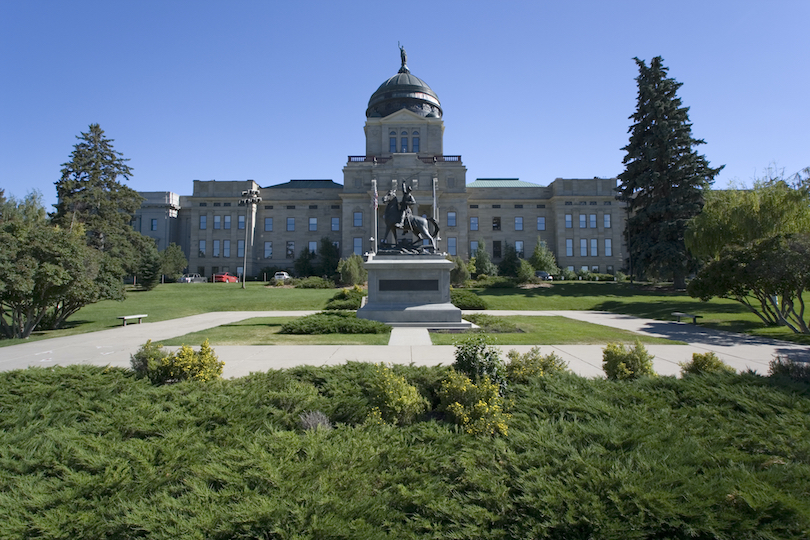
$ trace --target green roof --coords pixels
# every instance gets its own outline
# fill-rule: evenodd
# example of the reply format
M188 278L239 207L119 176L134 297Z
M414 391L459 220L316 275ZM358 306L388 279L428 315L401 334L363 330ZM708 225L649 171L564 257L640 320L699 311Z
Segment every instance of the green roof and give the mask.
M474 182L467 184L467 188L532 188L545 187L538 184L522 181L516 178L478 178Z
M286 183L269 186L261 189L287 189L291 188L296 189L321 189L336 188L343 189L342 185L336 183L328 179L326 180L291 180Z

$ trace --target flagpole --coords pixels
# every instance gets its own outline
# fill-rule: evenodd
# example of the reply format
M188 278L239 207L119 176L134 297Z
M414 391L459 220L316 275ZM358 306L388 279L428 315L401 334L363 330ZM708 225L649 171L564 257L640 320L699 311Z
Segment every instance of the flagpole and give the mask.
M378 201L377 180L372 178L372 204L373 214L372 212L373 236L371 237L372 245L372 253L375 254L377 253L377 241L376 237L378 233Z

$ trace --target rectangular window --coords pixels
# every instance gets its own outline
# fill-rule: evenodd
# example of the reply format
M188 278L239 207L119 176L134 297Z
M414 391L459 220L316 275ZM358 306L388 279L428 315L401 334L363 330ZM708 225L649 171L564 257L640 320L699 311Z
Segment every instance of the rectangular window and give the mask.
M572 215L570 214L565 214L565 228L571 228L573 227L572 222Z
M231 229L231 216L229 215L225 215L224 217L223 228L227 230Z
M454 237L449 237L448 240L448 254L453 255L453 256L457 255L457 239Z
M309 220L309 231L317 231L317 217L310 217Z
M598 256L598 249L597 245L598 243L597 239L591 239L590 244L590 256L594 257Z
M471 241L470 244L470 256L473 257L477 251L478 249L478 241Z
M450 227L456 227L456 212L447 212L447 226Z
M611 228L611 214L604 214L604 228L609 229L607 228Z
M518 216L514 218L514 223L515 231L522 231L523 229L523 217Z
M590 214L589 219L589 227L594 229L597 228L597 215L595 214Z
M599 273L599 267L598 265L594 265L591 267L591 271L595 273Z
M420 150L419 145L419 137L413 137L412 140L412 151L417 154Z
M587 256L587 240L585 239L580 239L580 256L585 257Z
M493 258L498 259L502 257L502 242L500 241L493 241Z
M214 240L213 243L213 247L212 256L218 258L220 255L220 240Z
M151 225L150 227L152 231L156 231L157 229L157 219L151 219Z
M271 259L273 255L273 248L272 241L265 241L264 244L264 258L269 259Z
M353 253L357 255L362 255L363 253L363 249L362 238L360 237L354 237L353 240Z
M573 239L566 239L566 256L570 257L573 256Z
M610 239L605 239L604 242L604 254L607 258L608 257L612 256L612 240Z
M199 224L199 229L201 230L205 230L207 226L207 216L205 215L200 215Z
M239 215L238 218L238 229L240 230L244 230L245 228L245 216L243 215Z
M493 217L492 220L492 230L494 231L501 230L501 218L499 217Z
M219 215L215 215L214 218L214 229L217 230L221 229L221 216Z
M579 228L587 228L587 216L584 214L580 214L579 217Z
M243 271L243 267L241 266L237 266L236 271L237 276L241 279Z
M607 265L606 268L606 273L613 274L614 274L614 269L613 265Z
M340 229L340 218L336 217L332 217L331 220L331 230L334 231L339 231Z
M295 257L295 245L294 241L287 241L286 244L286 258L289 259L294 259Z
M206 255L206 241L204 240L200 240L199 242L199 246L198 253L199 257L205 257Z
M353 226L356 227L362 227L363 225L363 213L361 212L354 212L353 215Z
M401 137L401 152L404 153L408 152L408 138L406 137Z
M216 274L219 273L219 267L217 266L212 266L211 268L212 274Z
M265 217L264 220L264 231L269 232L273 231L273 218L271 217Z
M230 245L231 241L229 240L224 240L223 243L223 257L228 258L230 257Z
M389 149L390 153L395 153L396 151L396 137L390 137L389 140Z
M244 257L245 253L245 241L243 240L238 240L237 243L237 257Z
M477 231L478 229L478 217L470 217L470 230L473 231Z
M295 231L295 218L293 217L288 217L286 220L286 230L289 231Z
M515 249L518 257L520 258L524 258L524 242L522 241L515 241Z
M537 218L537 229L538 231L542 231L546 229L545 217L541 216Z
M317 249L317 242L315 241L309 241L308 244L308 249L310 253L316 253Z

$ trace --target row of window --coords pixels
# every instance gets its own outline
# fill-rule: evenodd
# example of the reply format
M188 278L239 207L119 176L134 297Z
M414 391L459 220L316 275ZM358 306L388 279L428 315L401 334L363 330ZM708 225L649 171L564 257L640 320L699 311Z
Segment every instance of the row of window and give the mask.
M594 257L599 256L598 249L598 239L580 239L580 256L585 257L589 256ZM603 250L603 256L609 257L612 256L612 239L604 239ZM566 239L566 256L572 257L574 253L574 239Z
M417 153L420 151L420 140L418 131L413 131L410 138L410 147L409 144L408 130L401 130L399 137L400 144L399 148L399 152L404 153L410 152ZM397 153L397 131L391 130L389 133L389 153Z
M214 240L211 255L212 257L217 258L221 257L228 258L232 256L230 240ZM286 241L285 252L286 259L295 259L295 241ZM268 259L273 259L273 241L264 241L263 258ZM353 239L353 254L363 255L363 240L360 236ZM203 258L207 256L207 240L199 240L198 249L198 253L199 257ZM245 244L244 240L237 240L237 246L236 257L244 257ZM309 240L307 248L312 253L317 253L318 246L318 242ZM333 242L334 245L340 250L340 246L339 242ZM454 253L455 255L455 239L453 239Z
M597 228L597 214L592 214L588 215L584 214L579 214L579 228L583 229L588 228ZM611 214L607 213L603 215L603 228L611 228ZM573 214L565 214L565 228L573 228Z
M224 229L228 230L231 229L231 216L224 216L214 215L214 230ZM363 212L354 212L353 217L353 227L363 227ZM318 217L308 217L308 231L318 231ZM268 232L273 231L274 223L273 217L264 217L264 231ZM296 218L289 216L286 220L286 231L295 231ZM331 217L331 231L340 231L340 217ZM200 230L206 230L208 221L206 215L201 215L199 225ZM238 218L238 230L244 230L245 226L245 216L241 215ZM157 220L152 220L152 230L157 230Z
M522 216L516 216L514 219L514 231L524 231L524 220ZM543 215L536 218L536 230L541 231L546 230L546 219ZM470 218L470 231L479 231L479 218L474 216ZM492 231L501 231L501 217L492 217ZM455 224L455 215L452 220Z

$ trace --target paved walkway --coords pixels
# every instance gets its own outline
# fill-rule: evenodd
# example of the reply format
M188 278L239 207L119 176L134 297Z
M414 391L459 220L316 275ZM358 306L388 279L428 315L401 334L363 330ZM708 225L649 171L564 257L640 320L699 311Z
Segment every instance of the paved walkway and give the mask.
M306 315L313 312L250 311L246 312L215 312L166 321L130 325L87 334L56 338L0 348L0 370L23 369L30 366L46 366L78 364L109 365L128 368L131 356L146 340L160 341L217 326L255 317ZM680 370L678 363L689 361L693 352L714 352L725 362L738 370L752 369L762 374L767 373L769 363L775 355L786 354L794 358L810 361L810 347L779 341L711 330L691 324L643 319L604 312L572 311L499 311L489 310L489 314L508 315L559 316L684 342L688 345L645 345L654 356L654 368L661 375L677 375ZM382 362L422 365L452 364L454 357L454 346L431 346L428 333L425 329L394 328L388 346L346 346L338 345L282 346L215 346L216 354L225 362L224 377L238 377L254 372L289 367L302 364L331 365L351 361ZM543 354L554 352L568 362L571 370L584 376L603 376L601 362L603 345L545 345L540 347ZM531 346L507 346L501 350L515 349L522 353L530 350Z

